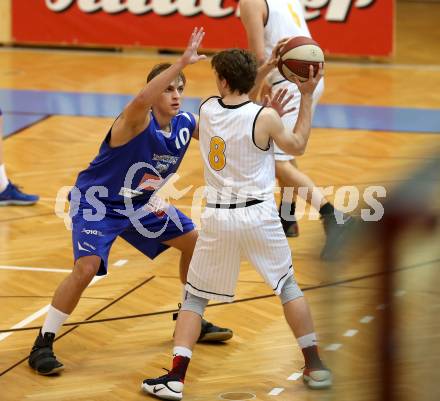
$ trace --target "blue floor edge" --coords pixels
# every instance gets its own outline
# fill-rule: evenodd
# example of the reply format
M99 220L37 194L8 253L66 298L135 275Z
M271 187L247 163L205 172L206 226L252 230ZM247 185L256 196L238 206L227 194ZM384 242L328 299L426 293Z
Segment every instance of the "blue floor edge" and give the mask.
M132 98L132 95L116 94L88 93L30 90L18 90L0 89L0 106L5 114L5 134L9 135L23 128L33 115L41 119L49 115L57 115L103 117L115 118ZM353 130L362 130L416 133L440 133L440 110L436 109L346 105L330 104L319 104L316 110L313 122L313 126L317 128L331 128ZM188 98L183 99L182 110L197 113L201 98ZM23 116L23 122L19 124L20 116ZM12 115L15 121L10 121Z

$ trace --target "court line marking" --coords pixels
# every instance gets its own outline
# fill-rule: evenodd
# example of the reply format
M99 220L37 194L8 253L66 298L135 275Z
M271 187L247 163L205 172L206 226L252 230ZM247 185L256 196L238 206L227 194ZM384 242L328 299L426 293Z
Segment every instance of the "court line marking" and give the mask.
M273 388L268 394L268 395L273 396L277 396L283 392L284 390L284 388Z
M346 331L343 335L345 337L352 337L356 335L359 331L355 329L350 329Z
M363 324L367 324L374 320L376 318L373 316L367 315L365 316L358 321Z
M287 380L291 381L295 381L299 379L299 378L303 376L303 373L299 373L297 372L295 373L294 373L287 378Z
M48 304L43 307L31 315L27 317L13 326L12 325L11 329L15 329L22 328L31 322L37 319L43 315L47 312L51 304ZM106 276L95 276L89 284L88 287L92 286L94 284ZM15 332L8 332L0 334L0 341L2 341L14 333Z
M86 321L91 319L102 312L106 310L116 303L141 287L155 278L155 276L151 276L126 292L122 295L112 301L88 317ZM25 361L28 360L29 356L26 356L5 370L0 373L0 377L7 373ZM77 325L72 327L62 334L56 337L54 341L56 342L80 326ZM97 276L96 279L91 281L90 285L97 281L106 276Z
M89 319L85 321L64 324L63 326L79 325L97 323L111 321L122 320L145 317L157 316L165 314L170 314L179 311L175 309L171 309L169 310L159 311L132 315L120 316L109 318L93 320ZM357 277L349 279L306 287L302 289L303 292L332 287L351 282L354 282L388 274L387 272L380 272ZM400 273L411 269L429 266L436 262L440 261L440 259L434 259L396 269L392 271L393 274ZM232 303L235 304L252 301L273 298L277 296L273 293L269 294L240 299L237 299ZM206 308L232 305L228 302L220 302L218 303L208 304ZM40 327L29 327L31 328L19 329L16 331L33 330L37 329ZM375 308L377 309L383 309L387 306L383 304Z
M334 343L332 344L331 344L326 347L325 348L326 351L336 351L342 347L342 344L338 343Z
M0 270L6 270L27 271L33 271L44 272L65 273L71 273L71 269L45 268L30 267L12 266L0 265Z
M252 400L256 398L256 396L255 394L250 392L245 391L243 392L238 392L243 395L243 394L247 395L246 394L251 396L251 398L242 398L240 399L244 401L247 400ZM223 400L231 400L223 397L230 394L237 394L237 392L227 392L225 393L220 393L218 397ZM232 399L231 401L233 401Z
M121 267L125 265L125 264L129 261L125 259L121 259L117 261L112 265L116 267Z

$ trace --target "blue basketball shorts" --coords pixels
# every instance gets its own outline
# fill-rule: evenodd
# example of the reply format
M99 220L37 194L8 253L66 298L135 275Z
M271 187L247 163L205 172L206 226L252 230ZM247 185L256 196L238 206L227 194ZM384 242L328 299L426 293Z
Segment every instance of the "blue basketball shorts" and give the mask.
M95 255L101 257L101 264L97 275L107 275L107 268L109 252L114 241L119 236L151 259L153 259L168 248L163 242L176 238L194 230L195 226L191 219L169 204L166 212L162 210L150 212L139 219L134 219L115 213L107 213L96 221L92 221L84 211L86 207L81 205L77 212L72 218L72 235L74 259L75 261L81 257Z

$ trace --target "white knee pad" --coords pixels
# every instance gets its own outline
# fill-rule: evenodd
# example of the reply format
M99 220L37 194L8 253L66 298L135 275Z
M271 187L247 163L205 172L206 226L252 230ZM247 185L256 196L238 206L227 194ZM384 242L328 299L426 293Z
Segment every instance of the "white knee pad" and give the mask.
M203 317L203 314L206 307L209 301L208 299L202 298L188 292L187 291L185 300L181 308L181 310L191 311Z
M283 305L293 300L304 296L302 292L295 280L293 276L290 276L285 282L283 286L280 294L280 298L281 302Z

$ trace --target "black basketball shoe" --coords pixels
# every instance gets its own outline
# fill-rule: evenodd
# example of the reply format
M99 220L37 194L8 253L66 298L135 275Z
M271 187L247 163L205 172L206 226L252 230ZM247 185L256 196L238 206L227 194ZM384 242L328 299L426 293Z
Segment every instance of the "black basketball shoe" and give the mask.
M322 260L331 261L336 261L340 256L340 249L349 236L353 234L353 229L356 223L357 219L349 215L343 215L343 222L338 223L334 215L326 215L321 218L323 222L324 230L326 234L326 241L320 255Z
M29 360L28 359L29 366L39 374L44 375L51 375L59 372L64 369L63 364L58 361L55 356L53 352L53 342L55 338L55 333L46 332L43 337L41 331L37 337L30 353Z
M201 331L198 342L221 342L229 340L233 337L233 332L231 329L219 327L209 322L202 318Z

